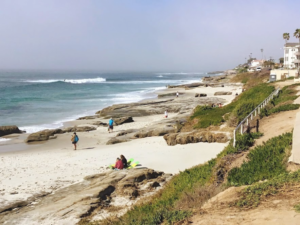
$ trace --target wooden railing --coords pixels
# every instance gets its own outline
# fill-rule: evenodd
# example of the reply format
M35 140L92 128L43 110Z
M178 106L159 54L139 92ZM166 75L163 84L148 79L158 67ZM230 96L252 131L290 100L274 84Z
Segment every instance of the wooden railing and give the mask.
M239 129L241 134L245 133L247 130L249 126L249 120L253 120L253 116L254 117L260 114L262 108L263 109L268 103L268 102L274 98L274 96L277 96L280 90L280 88L279 88L274 91L261 103L247 116L243 119L235 129L233 132L233 145L235 148L236 142L236 135Z

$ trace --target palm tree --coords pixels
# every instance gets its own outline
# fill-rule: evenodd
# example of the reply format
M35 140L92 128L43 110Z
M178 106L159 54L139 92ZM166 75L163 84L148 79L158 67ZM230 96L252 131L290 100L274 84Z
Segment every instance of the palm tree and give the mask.
M294 33L294 37L298 38L299 40L299 44L300 42L300 29L296 29L296 31Z
M289 33L283 33L283 38L285 41L287 45L287 41L291 38L290 37ZM286 66L286 65L285 64L285 66Z
M283 39L285 39L286 44L287 42L290 38L290 37L289 33L284 33L283 35Z

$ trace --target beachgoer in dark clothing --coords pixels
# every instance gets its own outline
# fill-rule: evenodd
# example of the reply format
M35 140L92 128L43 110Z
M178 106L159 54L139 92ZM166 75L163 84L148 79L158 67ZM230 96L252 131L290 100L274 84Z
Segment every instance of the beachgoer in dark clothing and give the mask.
M109 128L108 129L109 133L112 132L113 132L113 126L114 120L111 118L109 121Z
M127 159L122 155L120 156L124 166L124 168L127 168L128 166Z
M76 133L74 132L72 136L71 141L74 146L74 150L78 149L77 148L77 143L79 140L79 139Z

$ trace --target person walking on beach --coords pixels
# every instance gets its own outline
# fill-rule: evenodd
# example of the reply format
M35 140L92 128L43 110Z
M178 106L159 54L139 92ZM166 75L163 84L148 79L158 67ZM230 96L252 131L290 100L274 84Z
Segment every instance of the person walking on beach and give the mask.
M179 95L178 91L177 90L176 96L178 99Z
M109 133L112 132L113 132L113 126L114 120L111 118L109 121L109 130L108 128Z
M166 119L167 117L168 119L168 111L166 110L164 114Z
M74 146L74 150L78 149L77 148L77 143L79 140L78 136L77 135L75 131L72 136L71 141Z

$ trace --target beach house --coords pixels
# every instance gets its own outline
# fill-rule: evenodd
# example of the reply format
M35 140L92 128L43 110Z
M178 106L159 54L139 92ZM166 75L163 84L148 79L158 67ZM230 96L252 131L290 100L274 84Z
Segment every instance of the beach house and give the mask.
M299 55L300 57L300 50L299 52L300 44L298 43L286 43L284 47L284 67L289 68L296 68L300 62Z

